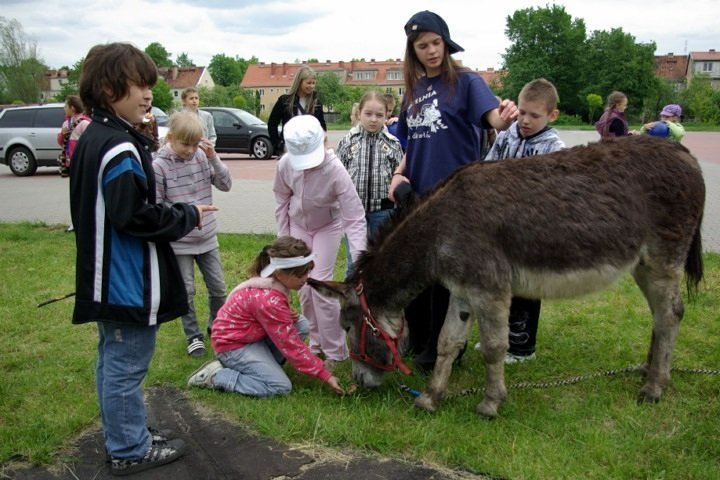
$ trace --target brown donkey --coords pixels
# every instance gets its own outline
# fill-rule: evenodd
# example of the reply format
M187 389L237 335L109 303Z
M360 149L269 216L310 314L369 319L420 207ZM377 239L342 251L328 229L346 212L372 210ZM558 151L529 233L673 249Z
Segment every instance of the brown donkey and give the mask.
M457 171L380 235L356 264L356 273L344 282L308 282L326 295L339 297L343 306L341 322L348 333L355 380L366 387L380 386L384 371L406 368L398 354L398 342L405 333L402 309L427 286L439 282L451 292L450 304L438 344L438 360L424 392L415 400L416 407L433 412L445 394L452 365L471 328L471 313L478 321L486 370L485 396L475 409L479 415L494 417L506 396L503 359L508 346L508 319L511 297L540 298L564 298L600 290L629 270L648 301L654 322L645 372L647 381L640 391L640 400L658 402L670 376L672 354L684 306L679 290L684 268L689 293L694 292L703 275L700 229L706 189L697 160L682 145L643 135L577 147L547 155L524 159L474 163Z

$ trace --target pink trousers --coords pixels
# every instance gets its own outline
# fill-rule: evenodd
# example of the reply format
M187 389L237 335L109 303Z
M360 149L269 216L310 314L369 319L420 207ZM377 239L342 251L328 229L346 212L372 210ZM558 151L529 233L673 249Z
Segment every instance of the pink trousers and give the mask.
M310 325L310 347L315 353L322 352L327 359L339 361L348 358L348 352L345 332L340 325L340 306L337 300L324 297L307 285L299 289L299 296L304 316L308 318ZM316 256L314 262L314 268L310 273L310 277L319 280L332 280L335 265L343 232L340 222L334 222L318 230L310 232L290 221L290 235L306 242Z

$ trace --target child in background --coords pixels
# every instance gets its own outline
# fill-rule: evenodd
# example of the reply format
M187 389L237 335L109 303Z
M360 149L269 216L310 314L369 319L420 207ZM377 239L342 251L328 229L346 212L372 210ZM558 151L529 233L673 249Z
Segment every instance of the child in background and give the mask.
M198 90L193 87L188 87L181 93L181 98L183 105L183 110L191 112L198 116L202 126L203 133L203 137L209 141L215 147L217 136L212 115L209 112L198 109L200 103Z
M359 111L360 123L349 131L338 143L337 156L345 167L363 204L368 235L374 236L382 223L386 221L393 212L394 204L387 196L393 173L402 160L403 152L399 141L389 133L385 127L388 114L386 99L380 92L370 90L363 95L359 103ZM348 256L348 275L351 269L351 262Z
M59 172L62 177L67 177L69 173L69 168L73 152L80 137L84 132L91 120L84 112L83 104L79 96L73 95L69 95L66 99L64 107L65 118L60 131L57 136L57 142L63 148L58 159L60 164L59 168Z
M278 227L278 236L291 236L303 240L316 255L311 277L320 280L331 280L342 235L347 234L351 256L354 261L366 247L366 232L365 211L349 175L336 155L325 146L325 133L319 121L312 115L301 115L291 118L284 128L284 137L287 153L278 161L273 188L277 204L275 214ZM314 354L324 353L326 367L332 371L336 363L346 359L348 355L345 334L339 323L340 307L337 301L324 297L307 285L298 290L303 312L310 322L310 347Z
M387 118L385 123L389 133L399 140L403 152L405 152L407 145L407 139L399 134L399 122L398 124L399 116L394 115L395 105L396 103L395 98L391 93L382 94L387 107Z
M628 104L627 96L622 92L618 91L614 91L608 95L605 110L598 121L594 124L596 129L603 139L626 136L630 134L628 130L628 123L625 116L625 111Z
M231 171L218 157L212 144L203 137L203 130L197 115L191 112L183 111L172 114L169 120L165 144L157 153L153 162L156 183L157 201L170 205L179 202L191 204L212 204L212 186L222 191L229 191L232 185ZM194 307L195 286L193 265L197 263L208 290L209 314L207 331L210 336L214 318L226 299L226 290L217 237L217 223L214 214L210 213L205 216L203 230L196 229L172 244L185 285L188 299L188 312L181 318L187 342L187 353L194 357L205 356L204 336L200 329Z
M559 116L557 91L552 83L544 79L536 79L526 84L519 94L518 111L518 119L506 130L500 132L485 160L500 160L526 157L547 154L565 148L565 145L554 128L549 127L548 123L553 121ZM540 300L513 297L511 302L509 324L509 348L505 358L505 364L512 364L534 359L537 331L541 304ZM476 345L476 349L481 349L482 345Z
M188 386L207 387L261 397L290 394L293 385L282 368L285 358L300 372L324 381L338 394L345 393L338 381L303 341L309 332L309 325L305 318L292 311L289 302L290 291L302 288L314 266L314 256L304 241L285 236L275 240L272 245L264 247L249 270L250 278L236 287L231 293L228 300L218 313L213 332L212 343L219 359L208 362L189 377Z
M140 123L135 125L135 128L153 141L151 149L152 152L156 152L160 148L159 135L159 130L157 122L153 113L152 112L152 107L148 107L147 111Z
M350 120L351 128L357 126L360 122L360 105L358 102L354 102L356 103L353 103L350 116Z
M157 80L157 66L147 54L128 43L111 43L92 47L85 58L79 84L80 95L85 108L92 113L93 120L79 140L70 167L70 204L76 239L76 290L73 324L96 322L99 334L97 363L95 367L101 422L110 471L114 475L128 475L173 462L184 453L185 445L181 439L169 439L160 432L152 433L148 428L142 388L155 348L158 325L176 318L187 311L187 297L169 241L176 240L202 225L203 213L216 210L215 206L178 203L168 206L157 202L149 139L129 126L140 122L152 99L152 88Z
M682 124L680 123L682 115L682 108L676 104L669 104L664 107L660 114L660 120L655 122L650 122L644 125L641 130L642 133L646 133L653 134L655 130L663 129L663 135L673 141L680 142L685 134L685 130ZM662 123L663 125L658 125Z

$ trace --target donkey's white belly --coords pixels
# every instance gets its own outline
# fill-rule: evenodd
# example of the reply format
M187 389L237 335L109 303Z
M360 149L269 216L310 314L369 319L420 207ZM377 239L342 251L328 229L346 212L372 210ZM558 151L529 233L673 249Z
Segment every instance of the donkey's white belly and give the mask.
M600 265L593 269L581 270L571 270L560 272L547 270L543 271L524 269L519 270L512 286L512 292L514 296L529 298L564 298L577 296L601 290L618 280L621 275L635 266L637 260L620 267L609 265Z

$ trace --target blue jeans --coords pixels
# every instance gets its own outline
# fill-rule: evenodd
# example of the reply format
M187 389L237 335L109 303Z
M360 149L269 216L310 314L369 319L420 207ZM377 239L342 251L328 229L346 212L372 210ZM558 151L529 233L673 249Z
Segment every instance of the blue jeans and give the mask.
M196 255L175 255L184 281L188 299L188 313L182 316L181 319L185 335L188 340L197 337L201 338L204 336L200 329L195 311L194 302L195 291L194 264L196 262L206 284L208 293L209 311L208 325L210 329L218 311L226 301L226 288L219 250L216 248L208 252Z
M216 373L213 380L213 387L252 396L265 397L290 394L292 385L283 368L284 357L268 337L263 340L250 344L244 347L217 354L218 360L223 364L223 368ZM310 328L307 319L302 316L295 323L295 328L303 341L309 334Z
M99 334L98 355L96 370L96 385L107 452L114 457L133 459L143 457L151 445L151 437L148 431L145 407L141 385L146 376L155 348L157 326L138 326L105 322L97 322Z
M368 236L373 237L376 235L381 225L389 219L393 213L395 209L382 209L370 213L365 216L367 224ZM347 236L343 236L343 242L345 246L347 255L347 263L346 276L350 275L353 266L348 243Z

